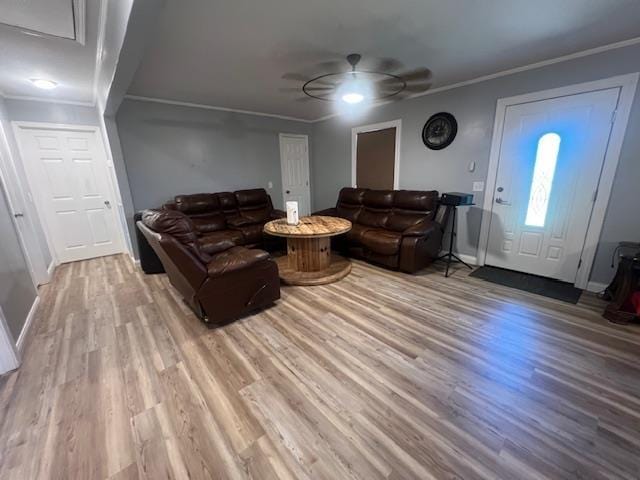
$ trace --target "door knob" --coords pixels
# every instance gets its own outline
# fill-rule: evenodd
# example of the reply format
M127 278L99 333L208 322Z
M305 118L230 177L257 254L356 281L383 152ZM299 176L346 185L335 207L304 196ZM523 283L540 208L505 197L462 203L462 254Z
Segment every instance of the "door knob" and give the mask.
M111 206L110 201L106 200L105 199L104 203L107 208L111 208Z
M286 190L286 194L290 194L290 190Z
M500 198L501 197L496 197L495 200L496 203L503 205L511 205L511 203Z
M20 212L16 213L14 213L14 217L17 218L24 217L24 214Z

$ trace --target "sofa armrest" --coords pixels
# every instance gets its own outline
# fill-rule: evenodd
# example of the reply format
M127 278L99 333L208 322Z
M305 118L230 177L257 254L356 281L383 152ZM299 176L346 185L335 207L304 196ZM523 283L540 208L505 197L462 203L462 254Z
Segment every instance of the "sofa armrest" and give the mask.
M321 210L313 213L312 215L317 216L315 215L324 216L329 216L338 217L336 208L326 208L328 209Z
M442 231L442 226L438 223L434 221L430 220L422 220L408 228L403 231L402 234L403 237L418 237L427 236L431 235L434 231Z
M275 219L286 218L287 215L285 211L277 209L273 209L271 212L270 217L271 219Z

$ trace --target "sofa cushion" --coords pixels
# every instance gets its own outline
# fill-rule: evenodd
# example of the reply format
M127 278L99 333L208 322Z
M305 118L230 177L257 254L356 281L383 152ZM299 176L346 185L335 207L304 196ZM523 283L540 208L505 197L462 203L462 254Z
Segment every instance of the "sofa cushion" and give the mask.
M367 249L382 255L396 255L399 251L402 237L399 233L381 229L370 229L363 233L361 241L362 245Z
M242 233L244 240L244 244L256 244L262 242L263 232L263 225L259 223L257 224L246 225L234 227L234 229Z
M183 213L191 215L206 212L217 211L220 207L218 199L215 194L205 193L200 193L198 194L180 195L176 196L174 200L176 209Z
M346 238L348 242L358 244L362 244L362 237L365 232L371 229L371 228L361 224L353 223L351 229L346 234Z
M198 243L200 246L201 250L210 255L223 251L235 246L240 246L244 244L244 238L241 232L234 230L225 230L223 231L213 232L198 239Z
M416 211L426 213L430 213L436 210L438 202L438 191L422 191L400 190L394 193L393 207L398 209Z
M341 189L337 203L340 204L361 205L363 196L367 189L346 187Z
M250 206L263 205L268 204L269 200L268 195L264 189L260 188L254 189L241 190L234 192L235 194L238 205L241 208L245 208Z
M392 209L394 202L394 191L390 190L368 190L363 194L362 204L366 207L377 209Z
M249 249L242 247L233 247L215 255L207 265L208 273L210 277L216 277L249 267L261 261L268 260L270 257L268 253L264 251L256 249Z
M191 219L197 231L203 234L227 229L225 217L219 211L206 214L200 214L191 216Z
M394 210L388 217L385 228L397 232L401 232L414 225L415 225L429 217L424 215L424 214L407 211L400 211Z
M215 194L218 200L219 204L221 210L226 214L233 212L237 213L238 206L237 202L236 197L233 193L229 192L221 192L216 194Z
M158 233L164 233L173 236L179 242L186 245L194 244L197 240L197 235L193 224L190 218L180 211L172 210L155 210L149 209L142 212L142 222L150 229Z

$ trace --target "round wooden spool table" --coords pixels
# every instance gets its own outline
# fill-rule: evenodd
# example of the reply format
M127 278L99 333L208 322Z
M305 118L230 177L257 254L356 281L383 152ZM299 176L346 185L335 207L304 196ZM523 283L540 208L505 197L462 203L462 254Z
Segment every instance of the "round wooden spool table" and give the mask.
M331 252L330 237L348 232L352 227L351 222L341 218L326 216L309 216L300 218L298 225L289 225L284 218L271 221L264 225L264 232L268 234L287 238L287 256L276 258L281 278L284 283L291 285L320 285L337 281L349 274L351 270L351 262L347 259Z

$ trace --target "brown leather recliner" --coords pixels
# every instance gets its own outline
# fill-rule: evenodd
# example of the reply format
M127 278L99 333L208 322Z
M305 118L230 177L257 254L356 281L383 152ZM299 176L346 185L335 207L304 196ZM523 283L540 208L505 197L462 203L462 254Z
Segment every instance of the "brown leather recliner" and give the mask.
M336 207L317 212L314 214L336 216L350 220L354 226L346 235L336 238L335 249L349 255L404 272L413 273L429 265L438 255L441 247L443 232L448 216L448 208L438 204L438 191L380 190L373 190L358 188L343 188L340 192Z
M230 241L226 243L227 248L220 248L213 254L205 253L200 246L195 227L191 219L179 211L163 210L145 210L142 214L142 220L136 224L160 259L171 283L182 295L187 303L200 318L207 323L222 324L256 310L272 304L280 297L280 285L277 266L266 251L232 245Z

